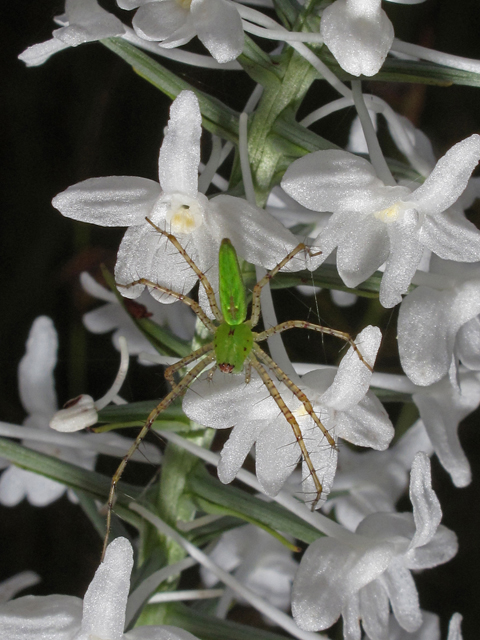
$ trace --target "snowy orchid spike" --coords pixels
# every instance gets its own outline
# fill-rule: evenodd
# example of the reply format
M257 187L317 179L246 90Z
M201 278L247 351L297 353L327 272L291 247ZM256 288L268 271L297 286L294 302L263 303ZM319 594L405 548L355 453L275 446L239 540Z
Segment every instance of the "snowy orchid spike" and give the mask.
M196 640L192 634L172 626L142 626L124 634L126 605L130 586L130 576L133 565L133 549L127 538L116 538L108 547L104 562L99 566L83 600L73 596L56 595L44 596L26 596L9 602L0 606L0 626L3 636L12 640L29 640L34 637L52 640L91 640L95 638L122 640Z
M75 47L84 43L124 34L125 28L120 20L99 6L97 0L65 0L65 14L54 19L61 27L53 31L53 39L29 47L18 56L28 66L37 66L43 64L51 55L69 47Z
M282 181L282 188L302 205L317 211L332 211L333 215L315 243L323 253L323 260L337 247L337 268L346 285L353 288L366 279L386 261L380 289L380 302L385 307L393 307L401 301L401 296L407 291L426 247L442 258L462 262L480 261L480 232L460 212L450 208L462 194L480 157L480 136L475 134L453 146L439 161L423 185L414 190L404 186L387 186L377 177L374 169L368 161L341 150L317 151L297 160L288 168Z
M290 251L297 245L296 238L271 215L239 198L226 195L218 195L209 200L198 190L198 168L200 159L201 116L197 98L192 91L182 91L171 106L169 124L159 155L159 183L141 177L119 176L89 179L70 187L53 199L53 204L66 217L103 226L128 226L118 252L115 275L118 284L127 285L142 277L177 292L189 292L198 278L193 271L185 268L185 260L169 241L146 221L146 217L159 227L173 233L184 247L188 244L189 255L204 273L208 272L210 281L215 290L217 282L219 246L223 238L229 238L240 256L253 263L271 270ZM128 298L137 298L145 288L142 284L121 291ZM162 303L172 303L175 299L152 289L151 294ZM291 262L292 271L305 268L305 261L298 259ZM321 258L315 258L315 267Z
M431 486L430 461L427 455L420 451L415 458L412 467L409 495L413 505L413 513L378 513L367 516L359 525L354 536L341 539L323 537L311 544L303 557L294 583L292 609L295 620L301 628L312 631L329 628L342 614L344 621L344 638L361 638L360 621L369 639L376 640L388 637L390 603L398 624L410 634L421 628L422 620L417 591L410 571L435 567L448 561L457 553L456 534L440 524L442 514L438 500Z
M355 76L371 76L377 73L382 65L393 43L394 31L392 24L381 6L381 0L336 0L333 4L327 7L322 14L320 31L325 43L331 51L343 69Z
M243 50L244 42L244 36L241 18L234 2L227 0L117 0L118 5L125 10L138 9L133 19L132 24L138 36L147 40L160 42L162 47L171 48L180 46L190 41L196 35L214 58L220 63L230 62L238 57Z
M264 383L254 372L249 384L245 386L244 375L226 376L217 371L211 380L208 374L201 376L186 393L183 403L183 410L192 420L216 429L234 427L222 451L217 473L222 482L229 483L235 478L252 446L256 445L256 469L257 477L266 494L274 497L280 490L300 459L300 449L295 442L290 424L279 416L278 407L271 397L266 397ZM336 374L330 370L314 371L303 376L301 386L311 401L313 409L334 439L343 438L357 445L383 450L387 448L394 434L393 428L380 402L368 390L371 372L350 346ZM293 413L308 444L309 452L314 468L321 470L322 495L318 505L323 503L332 485L337 463L337 452L328 445L323 434L306 412L302 403L282 384L278 382L278 389ZM366 361L373 366L381 337L380 331L370 325L356 339ZM304 464L302 489L306 500L311 502L316 493L312 475Z

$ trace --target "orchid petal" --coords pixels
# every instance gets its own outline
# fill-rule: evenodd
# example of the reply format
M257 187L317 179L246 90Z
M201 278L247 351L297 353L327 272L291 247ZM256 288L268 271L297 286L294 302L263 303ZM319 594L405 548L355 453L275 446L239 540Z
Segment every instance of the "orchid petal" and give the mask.
M142 277L154 283L176 292L187 294L197 281L197 276L192 270L185 268L185 262L182 256L168 241L166 237L160 234L147 223L131 227L126 231L119 248L115 270L115 278L118 285L128 285ZM120 286L123 297L136 298L144 291L144 285L137 285L128 288ZM167 304L174 303L178 299L153 288L149 289L152 296L160 302ZM196 254L192 253L191 258L196 261Z
M394 614L401 627L410 633L419 629L422 623L422 617L419 605L418 594L413 578L409 570L404 567L397 561L391 565L379 579L386 590L391 603Z
M480 400L480 385L474 373L467 376L462 376L460 384L461 394L456 390L445 380L428 390L428 393L422 393L414 394L413 399L418 408L435 451L441 463L451 476L454 483L457 487L467 486L471 481L471 472L469 463L462 449L457 432L460 421L479 406Z
M72 640L79 629L82 615L82 600L72 596L56 595L48 596L25 596L0 605L0 625L4 636L13 640L37 640L41 638L60 640Z
M458 613L454 613L450 620L448 631L448 635L447 640L462 640L461 623L463 619L462 615Z
M431 476L430 459L425 453L419 452L415 457L412 466L409 495L413 506L413 514L416 528L416 532L410 544L410 549L425 545L431 541L441 521L442 515L440 504L436 495L431 486Z
M45 425L56 410L57 406L53 373L57 361L58 339L52 320L45 316L40 316L33 323L26 345L26 353L20 362L18 372L19 391L22 403L25 409L30 415L34 414L42 416L45 420Z
M198 100L193 92L184 90L177 97L171 106L167 131L160 150L159 161L159 180L163 191L168 194L179 193L186 195L192 198L196 198L198 191L198 167L200 160L201 117Z
M122 640L125 623L125 613L130 583L130 576L133 565L133 550L129 541L125 538L116 538L107 548L104 560L98 568L93 579L88 588L84 598L82 628L82 632L88 636L118 640Z
M275 496L283 486L286 480L294 470L301 456L301 452L291 426L281 414L277 419L272 422L260 433L256 443L256 475L265 493L270 496Z
M455 351L462 364L471 370L480 371L480 317L476 316L464 324L459 330L456 338Z
M55 197L52 201L53 206L59 210L64 216L77 220L105 226L127 226L141 224L150 213L160 194L159 185L153 181L145 178L125 176L114 176L102 178L91 178L70 187Z
M360 358L358 353L351 347L342 359L333 383L330 387L320 398L320 402L338 411L345 411L354 407L367 393L371 378L372 372L365 363L373 368L382 337L378 327L368 326L357 336L355 342L365 362Z
M389 599L384 589L379 580L374 580L359 591L360 601L360 609L362 613L362 624L364 629L370 640L380 640L388 637L388 632L390 612Z
M182 406L185 413L189 418L205 426L217 429L229 428L237 424L244 424L254 420L262 420L269 421L278 416L278 407L266 390L265 385L256 372L252 373L251 381L246 385L244 374L226 374L217 369L210 381L209 374L204 374L194 382L186 392Z
M29 67L41 65L53 55L56 53L69 47L69 45L55 38L53 38L47 41L33 45L24 50L18 57L21 60Z
M350 442L358 446L369 447L378 450L383 451L387 449L395 434L393 426L382 404L373 393L368 392L366 396L360 400L358 404L347 411L341 412L337 415L335 432L337 436Z
M70 46L74 47L84 43L125 34L125 28L121 21L112 14L102 9L97 2L87 2L83 1L76 3L76 11L67 11L68 20L69 24L53 31L53 37Z
M186 22L159 43L159 47L168 49L181 46L189 42L192 38L196 36L196 31L192 22L190 13Z
M456 333L460 327L480 313L480 281L475 280L464 283L454 291L438 291L422 286L417 288L405 298L400 308L398 323L398 333L400 358L404 371L415 384L425 386L438 382L448 371L452 359Z
M350 225L348 233L343 238L337 252L337 263L339 274L346 285L353 288L368 278L387 260L389 252L389 243L386 225L374 216L368 216L356 225Z
M180 628L168 625L156 626L144 626L133 629L124 635L125 640L197 640L199 639L190 633Z
M62 496L65 491L65 486L45 477L23 469L18 468L12 465L2 473L0 480L0 503L6 506L16 506L26 497L32 506L42 507L52 503Z
M298 243L294 235L288 230L269 213L249 203L245 200L227 195L220 195L210 199L210 205L205 217L205 225L209 232L211 237L215 238L218 247L223 238L229 238L234 246L239 256L254 264L258 264L268 269L272 269L291 251L296 247ZM286 265L286 270L291 271L306 269L306 260L302 252ZM314 269L320 261L312 258Z
M435 216L431 215L426 217L420 230L419 239L422 244L443 259L464 262L472 262L480 260L480 232L474 225L464 217L463 212L459 212L449 209L444 212Z
M480 135L476 134L454 145L437 163L435 167L424 183L412 193L410 200L415 203L417 209L432 216L441 213L454 204L465 189L472 172L480 159Z
M353 213L366 215L386 208L411 192L404 187L387 187L377 176L371 164L364 159L342 150L326 150L313 152L293 162L285 173L281 185L285 192L302 205L316 211L328 211L347 210Z
M405 554L404 563L407 568L413 570L421 570L429 568L433 568L450 560L455 556L458 550L458 541L455 533L442 525L440 525L431 541L421 547L412 548Z
M388 566L394 553L394 546L386 542L368 546L361 537L356 540L358 547L351 546L337 539L324 537L313 542L304 554L293 585L292 602L292 612L295 620L299 627L305 630L314 631L328 628L337 620L350 597L382 574Z
M382 65L392 45L394 34L393 26L386 14L381 8L379 0L364 0L360 3L350 0L338 0L325 9L322 15L320 31L325 43L329 48L343 69L355 76L365 75L370 76L375 75Z
M228 440L223 447L221 454L221 459L217 469L219 479L225 484L232 482L243 464L245 459L262 430L266 428L266 424L264 420L253 420L233 427L232 431L229 436Z
M92 333L102 333L109 332L117 328L124 317L127 317L124 310L120 304L109 303L84 314L82 320L85 327ZM129 340L129 352L131 346Z
M355 593L348 601L346 605L341 611L343 626L343 632L344 640L361 640L362 636L362 631L360 625L360 602L359 593Z
M322 486L322 493L318 497L318 489L312 476L312 473L304 459L302 463L302 490L304 495L304 499L307 504L315 504L316 509L320 508L329 494L333 485L334 480L337 467L338 455L338 451L329 444L325 442L325 438L322 436L311 437L311 433L306 433L304 438L311 462L318 478ZM318 427L312 425L313 430Z
M221 63L229 62L237 58L242 52L244 44L244 36L242 22L238 11L234 4L225 0L192 0L190 10L198 37L215 59Z
M388 230L390 241L390 252L380 286L380 303L386 308L391 308L402 301L402 294L406 293L423 255L423 248L417 238L417 222L415 213L411 210L405 212L404 220L399 224L388 225Z
M140 7L136 13L132 21L133 28L138 35L146 40L157 41L161 41L166 39L183 26L187 20L189 13L188 9L184 8L174 0L166 0L162 2L149 2Z

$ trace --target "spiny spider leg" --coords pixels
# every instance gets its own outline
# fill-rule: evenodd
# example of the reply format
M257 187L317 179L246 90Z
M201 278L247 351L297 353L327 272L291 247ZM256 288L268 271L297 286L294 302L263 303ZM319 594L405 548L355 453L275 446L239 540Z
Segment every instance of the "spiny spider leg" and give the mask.
M174 235L160 228L147 217L146 220L156 231L165 236L178 251L196 274L203 286L209 301L211 310L217 321L221 323L223 320L222 314L218 308L216 301L215 294L211 285L206 276L198 267L190 257Z
M343 340L349 344L357 354L360 359L370 371L373 371L372 366L367 362L351 336L347 333L341 331L318 325L306 321L296 320L291 320L279 324L255 335L255 341L258 342L265 340L272 335L291 329L296 328L306 329L334 336Z
M287 406L281 395L267 371L257 359L254 357L250 359L252 367L258 372L270 395L276 403L282 413L287 421L291 426L296 440L300 448L304 460L308 468L315 485L316 492L316 496L312 503L311 509L314 510L322 494L323 488L312 462L303 437L299 424L291 411Z
M151 428L154 421L172 402L183 394L191 383L209 364L215 360L215 354L212 352L194 366L172 390L150 413L143 427L132 445L122 460L112 479L107 505L106 535L105 535L102 553L102 561L104 559L111 528L111 519L115 498L116 488L121 478L127 464Z
M254 344L253 349L256 357L264 364L272 370L279 381L283 382L302 403L306 411L320 429L326 438L329 445L334 449L338 449L334 439L315 413L311 403L306 395L268 355L263 351L259 345Z
M250 321L252 329L258 324L260 316L261 308L260 297L262 288L289 262L299 253L302 251L309 251L308 247L303 243L300 243L279 263L260 280L256 284L253 289L252 298L252 308Z
M127 289L136 285L144 285L166 294L188 305L195 313L210 332L214 333L216 328L212 321L205 313L199 304L194 300L183 294L178 293L166 287L156 284L145 278L141 278L129 284L117 284L117 287Z
M175 373L184 367L188 364L198 359L203 355L209 352L214 352L214 343L209 343L198 349L191 354L183 358L177 362L167 368L164 372L164 376L165 378L173 388L175 385L174 377Z

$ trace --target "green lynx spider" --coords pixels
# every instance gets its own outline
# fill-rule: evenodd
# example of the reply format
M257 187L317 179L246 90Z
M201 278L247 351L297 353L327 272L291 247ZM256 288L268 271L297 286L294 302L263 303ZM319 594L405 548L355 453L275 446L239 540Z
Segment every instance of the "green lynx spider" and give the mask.
M302 251L309 252L305 244L300 243L275 267L264 276L253 288L250 319L246 321L247 307L245 289L239 267L236 251L228 238L223 240L219 252L219 310L212 285L173 235L161 229L147 218L148 222L174 246L197 275L205 291L216 322L211 320L196 301L183 294L174 291L143 278L121 287L128 288L137 285L145 285L179 300L188 305L214 337L213 341L198 349L166 369L164 376L173 388L150 413L143 427L113 476L109 495L104 553L109 537L116 487L128 462L151 428L155 420L173 401L182 396L195 379L212 364L226 374L245 372L245 383L250 381L252 368L257 372L269 393L292 428L295 439L314 482L316 495L312 503L312 511L320 499L323 487L314 468L297 420L281 396L268 370L294 394L303 405L306 413L310 416L324 435L330 447L336 448L335 440L322 423L314 411L311 403L305 394L258 344L273 335L294 328L308 329L341 338L350 344L367 367L371 369L351 337L346 333L301 320L287 321L258 333L252 330L259 322L261 310L260 301L261 290L293 257ZM196 360L200 360L185 375L177 385L174 380L174 374Z

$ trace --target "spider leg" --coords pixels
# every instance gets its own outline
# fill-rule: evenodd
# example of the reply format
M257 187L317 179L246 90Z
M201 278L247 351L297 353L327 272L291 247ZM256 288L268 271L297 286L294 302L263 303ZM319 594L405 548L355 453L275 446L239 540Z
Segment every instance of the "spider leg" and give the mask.
M125 456L118 467L112 479L107 505L106 533L105 535L102 553L102 562L105 554L111 529L111 522L112 514L115 498L116 488L122 476L128 462L150 430L157 417L176 399L182 395L193 381L215 358L213 351L194 366L172 390L150 413L144 425Z
M260 316L261 307L260 302L260 296L262 288L289 262L299 253L302 251L309 251L308 247L303 243L300 243L279 263L262 278L257 283L254 287L252 297L251 327L255 327L258 323Z
M212 312L218 322L223 322L223 317L217 305L214 291L207 277L198 267L190 257L174 235L160 228L147 217L146 220L155 230L166 237L182 256L198 277L207 295Z
M214 343L209 343L193 352L167 368L164 373L164 377L170 384L173 388L175 385L174 374L188 364L198 359L203 355L214 350Z
M265 353L257 344L254 344L253 349L257 358L274 372L277 379L284 383L302 403L306 411L320 429L326 438L329 445L334 449L338 449L335 440L320 420L314 411L311 403L306 395L287 375L273 360L270 356Z
M251 366L258 372L270 395L276 403L285 418L292 428L296 440L300 448L304 460L308 468L316 489L316 495L311 506L313 512L322 495L323 488L313 464L308 451L299 425L295 417L286 404L266 369L262 365L255 357L250 357Z
M133 282L126 284L117 284L117 288L129 288L136 285L144 285L166 294L188 305L211 333L215 333L215 326L210 318L205 313L201 307L196 301L189 297L169 289L161 285L156 284L145 278L141 278Z
M360 359L370 371L373 371L372 366L367 362L351 336L347 333L341 331L318 325L306 321L296 320L291 320L279 324L255 335L255 341L258 342L265 340L272 335L278 333L291 329L296 328L306 329L334 336L343 340L351 346L357 354Z

